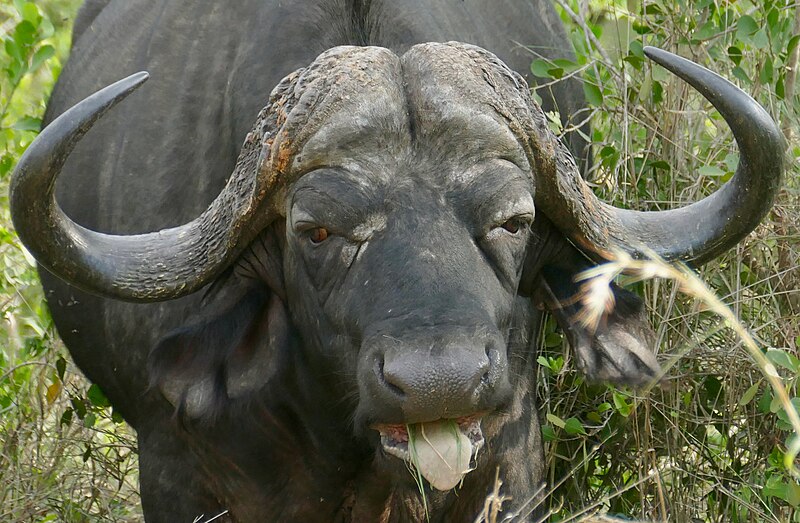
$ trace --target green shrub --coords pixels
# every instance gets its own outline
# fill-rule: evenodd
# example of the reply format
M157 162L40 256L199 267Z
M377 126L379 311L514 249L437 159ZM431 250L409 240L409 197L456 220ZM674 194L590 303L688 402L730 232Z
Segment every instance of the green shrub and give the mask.
M578 72L586 81L585 92L590 103L595 162L590 178L604 198L618 206L646 210L673 208L709 195L731 177L738 161L737 148L723 119L690 87L644 57L643 46L652 45L683 55L725 76L756 98L780 124L788 140L787 176L777 204L762 225L737 248L699 270L701 276L756 339L760 351L774 364L789 398L796 405L800 335L800 300L798 175L800 171L798 135L798 93L794 78L800 29L800 7L796 2L686 1L637 2L557 0L564 20L568 24L577 59L546 61L534 56L531 71L545 83ZM664 386L642 393L585 384L555 334L548 334L540 361L550 483L556 486L550 499L554 521L597 510L662 521L800 521L800 493L796 464L786 449L795 435L784 408L774 395L762 368L752 359L739 336L703 300L681 292L681 286L665 279L633 284L647 302L658 337L659 358L669 367ZM577 126L586 115L572 121Z
M98 386L89 385L68 360L65 349L57 337L45 304L34 261L22 248L13 231L8 210L8 183L13 166L39 130L47 97L60 71L69 46L71 21L79 0L50 0L35 2L0 2L4 32L0 57L0 255L2 270L0 281L0 308L4 320L0 327L0 521L59 521L72 522L140 520L134 437L130 428L121 425Z
M654 45L684 55L732 79L761 102L783 127L789 142L786 186L764 224L736 249L701 269L700 275L756 339L760 352L772 363L792 404L797 404L800 335L799 204L798 90L791 72L797 70L800 6L792 1L665 0L661 2L557 0L578 58L545 62L532 53L532 71L545 84L576 73L583 76L590 113L573 116L569 130L590 118L595 161L590 177L600 195L617 205L637 209L662 209L694 201L712 192L731 176L739 157L726 125L697 93L642 56L643 45ZM721 318L701 292L683 293L688 276L677 272L674 278L631 283L647 302L658 336L660 357L668 369L664 387L640 393L584 383L552 322L546 325L540 372L552 521L574 520L598 510L656 520L725 522L800 521L800 496L796 464L787 451L793 432L787 413L770 386L765 365L756 363L732 327L738 324ZM130 428L118 422L99 388L90 386L72 366L48 316L33 262L20 246L9 222L7 192L10 170L36 133L50 91L68 52L70 25L80 0L39 0L32 2L0 0L3 28L0 74L0 255L2 259L0 349L0 511L1 521L139 521L135 439Z

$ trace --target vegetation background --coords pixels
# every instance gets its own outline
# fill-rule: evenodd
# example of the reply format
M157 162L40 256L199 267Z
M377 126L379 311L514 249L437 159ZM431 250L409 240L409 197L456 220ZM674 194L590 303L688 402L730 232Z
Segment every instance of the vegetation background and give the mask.
M781 125L788 142L786 182L775 207L758 229L736 249L699 270L699 275L739 321L721 318L713 309L713 298L691 289L690 272L630 285L646 299L657 334L659 357L668 370L663 385L645 393L583 383L555 326L548 322L539 360L547 460L551 485L548 521L575 521L599 511L657 521L696 522L800 522L800 487L794 443L799 442L787 410L799 407L800 347L800 109L797 84L800 3L794 0L554 0L570 32L577 58L546 62L531 48L532 71L540 80L539 92L569 74L583 77L590 111L573 117L568 129L590 119L596 162L590 177L600 195L622 207L659 210L693 201L712 192L731 177L739 157L725 122L689 87L643 57L643 45L653 45L684 55L731 79L761 102ZM135 434L112 410L99 388L88 384L71 362L51 323L31 257L20 247L9 218L7 188L14 165L39 128L47 97L68 55L71 25L80 0L0 0L0 315L0 521L140 521ZM745 326L758 344L753 353L731 327ZM789 396L783 403L770 381ZM558 132L564 131L554 115L551 123Z

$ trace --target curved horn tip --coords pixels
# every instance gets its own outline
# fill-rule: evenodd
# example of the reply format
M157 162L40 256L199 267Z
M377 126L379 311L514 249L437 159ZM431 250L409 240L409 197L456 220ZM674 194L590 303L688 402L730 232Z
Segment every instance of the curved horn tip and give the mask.
M64 114L84 105L85 102L89 107L93 107L89 100L94 100L102 105L109 103L108 108L125 98L148 80L151 77L147 71L139 71L108 85L92 94L66 111Z
M660 48L649 46L645 46L643 49L644 54L651 60L677 74L676 68L680 66L688 67L700 70L711 72L706 68L688 59Z
M730 124L732 116L746 117L750 120L752 128L759 129L762 134L770 137L774 145L776 154L781 154L786 146L785 138L772 117L761 104L756 101L748 94L725 78L703 66L688 59L659 48L648 46L644 46L644 53L647 57L686 81L696 89L720 111L725 119ZM727 91L727 101L721 100L719 95L723 90Z
M643 49L644 54L649 58L658 62L658 58L669 56L678 56L667 51L657 47L649 46L644 46Z
M149 72L145 71L139 71L128 76L116 82L109 87L116 85L122 87L124 91L130 92L138 88L150 78Z
M150 77L149 72L144 70L132 74L125 79L131 79L134 83L140 84L146 82Z

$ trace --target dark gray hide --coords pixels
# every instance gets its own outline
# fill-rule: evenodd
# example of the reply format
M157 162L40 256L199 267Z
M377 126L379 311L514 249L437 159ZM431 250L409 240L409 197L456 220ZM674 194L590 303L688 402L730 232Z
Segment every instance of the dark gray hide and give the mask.
M245 155L258 153L261 142L276 145L265 161L267 176L291 176L291 182L271 195L262 209L279 215L247 246L207 292L155 304L130 304L88 296L47 273L42 274L57 327L79 366L99 385L139 434L142 496L147 521L188 521L227 510L235 521L412 521L426 518L422 498L404 462L386 453L376 429L396 436L405 424L455 418L465 428L480 418L484 447L458 492L426 491L431 521L473 521L500 468L510 511L535 509L543 478L541 444L535 406L535 349L541 317L538 306L550 308L566 331L582 368L590 377L638 385L658 374L639 300L615 287L617 305L591 334L572 320L580 312L574 275L591 265L533 205L541 173L568 172L572 162L548 135L542 113L529 104L525 82L484 49L460 44L412 46L421 42L463 41L492 51L512 69L526 74L532 56L520 44L549 56L568 56L566 38L549 3L443 0L432 2L203 2L124 0L87 2L76 23L73 52L50 102L47 122L95 90L138 70L148 70L153 79L99 122L67 160L57 198L69 217L95 231L132 234L179 226L201 213L226 183L243 142ZM544 104L575 116L581 105L576 84L559 84ZM546 202L564 200L553 183L542 198ZM276 85L270 108L258 115Z
M461 40L489 49L526 76L533 56L523 45L545 56L570 56L561 24L547 2L392 1L353 5L346 1L124 1L87 1L76 21L73 51L48 106L47 122L90 93L130 73L147 69L152 80L97 124L69 158L60 181L59 203L79 223L102 232L139 233L177 225L197 216L219 192L230 173L243 140L274 87L287 73L307 65L326 48L344 44L387 46L401 53L416 42ZM352 407L352 391L322 391L301 351L290 352L252 366L243 354L243 365L260 370L250 378L262 386L279 366L306 368L309 373L268 384L273 391L258 400L255 414L243 406L230 404L205 443L176 428L172 408L157 390L148 390L147 355L167 333L223 311L230 294L230 319L241 318L242 330L232 321L220 320L217 330L187 348L198 352L219 350L218 359L250 327L281 337L264 325L285 323L281 306L264 307L265 298L250 290L244 301L236 290L224 289L212 305L201 307L199 294L160 304L130 304L88 296L43 272L49 302L59 331L80 367L106 394L140 435L142 501L148 521L184 521L230 508L240 521L330 520L355 500L358 510L379 514L387 503L397 507L391 520L401 520L407 511L420 517L421 506L410 476L401 465L393 467L403 486L393 495L389 476L376 482L370 470L374 449L353 438L348 416L330 421L331 399L336 412ZM521 376L515 428L494 448L513 448L506 463L531 463L504 474L517 499L523 499L540 479L539 431L527 382L536 375L528 355L513 374ZM579 84L557 85L553 90L562 115L577 115L582 105ZM476 513L495 468L486 466L486 476L469 478L479 494L461 497L461 520ZM215 346L202 347L211 335L226 337ZM225 447L225 453L207 452L205 445ZM527 343L527 332L519 332L520 344ZM545 95L546 107L556 104ZM280 358L297 358L292 365Z

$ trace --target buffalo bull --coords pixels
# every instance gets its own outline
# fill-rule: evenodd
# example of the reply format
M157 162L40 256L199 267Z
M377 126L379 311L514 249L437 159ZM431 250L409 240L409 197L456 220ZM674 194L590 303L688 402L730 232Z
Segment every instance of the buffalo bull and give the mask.
M660 374L639 298L614 286L615 305L594 330L574 319L582 314L575 275L618 252L657 254L667 259L702 264L740 241L768 211L782 175L782 143L774 122L756 102L717 75L667 52L649 48L646 54L684 79L715 105L732 128L742 155L735 176L714 195L686 207L662 212L622 211L598 200L583 180L569 149L551 133L521 74L529 61L514 42L559 50L568 45L551 7L533 2L396 1L212 2L109 0L87 2L76 23L73 52L48 108L47 126L19 163L12 183L11 206L19 236L41 263L49 302L60 333L80 366L138 431L142 500L147 521L182 521L223 512L239 521L472 521L500 469L508 516L527 514L536 505L544 478L542 448L535 405L535 356L542 308L550 309L567 334L582 369L592 378L640 386ZM565 84L544 101L567 112L581 108L572 84ZM154 78L115 110L111 108L148 79L138 72L87 97L88 93L143 68Z

